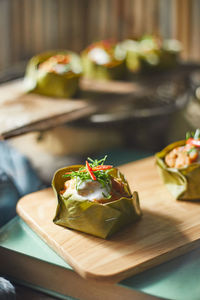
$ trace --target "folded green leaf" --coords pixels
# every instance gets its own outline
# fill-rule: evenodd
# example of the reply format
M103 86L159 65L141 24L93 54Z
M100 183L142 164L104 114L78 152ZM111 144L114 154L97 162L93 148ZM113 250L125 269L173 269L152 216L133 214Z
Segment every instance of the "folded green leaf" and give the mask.
M99 46L105 53L105 55L109 57L109 62L105 63L97 63L97 61L92 60L90 56L90 50L91 52L90 46L83 51L82 50L81 56L83 67L83 71L84 75L88 78L95 79L108 80L112 80L123 79L126 74L125 57L116 51L116 45L111 43L108 48L106 51L106 49L103 41L99 42L98 42L93 45L93 49L99 49ZM98 54L102 60L102 53Z
M140 72L144 72L148 70L164 70L176 66L178 62L179 55L181 50L181 46L180 42L176 40L168 39L163 40L153 35L145 35L140 39L134 40L132 39L124 40L117 46L126 52L126 65L128 70L133 74Z
M179 200L200 200L200 186L199 182L200 174L200 162L193 163L186 167L179 169L173 168L169 168L165 163L164 159L168 152L177 147L185 145L185 140L173 143L169 145L160 152L155 155L156 159L156 163L160 170L163 181L166 185L174 197Z
M64 168L57 171L54 176L52 183L52 186L58 201L56 214L53 220L55 224L77 230L97 236L97 237L106 238L118 231L125 226L138 220L141 216L141 212L139 204L139 200L137 192L134 192L132 196L131 194L129 186L123 175L115 168L110 171L111 176L121 178L122 182L124 183L126 192L130 195L130 198L123 197L117 200L103 204L87 200L81 201L76 200L73 195L66 198L59 193L63 189L64 183L67 180L63 176L66 172L79 170L78 169L83 166L78 165Z
M47 96L68 98L73 96L77 93L78 87L79 79L82 74L82 69L80 57L76 54L72 52L68 51L51 51L49 52L43 53L35 56L31 58L27 66L24 81L25 88L27 92L33 92ZM39 72L38 66L52 56L56 55L58 54L65 54L63 55L69 54L71 58L70 67L70 71L60 74L49 72Z

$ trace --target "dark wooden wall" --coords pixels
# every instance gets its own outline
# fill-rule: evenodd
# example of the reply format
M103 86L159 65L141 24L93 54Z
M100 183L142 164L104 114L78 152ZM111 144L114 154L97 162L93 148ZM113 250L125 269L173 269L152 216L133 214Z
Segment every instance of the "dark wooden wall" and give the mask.
M85 46L95 40L106 38L114 38L120 40L129 36L140 35L146 33L159 33L166 38L176 38L181 40L184 46L183 57L189 60L196 60L200 61L200 0L0 0L0 71L19 62L26 60L36 53L49 49L66 48L77 51L81 51Z

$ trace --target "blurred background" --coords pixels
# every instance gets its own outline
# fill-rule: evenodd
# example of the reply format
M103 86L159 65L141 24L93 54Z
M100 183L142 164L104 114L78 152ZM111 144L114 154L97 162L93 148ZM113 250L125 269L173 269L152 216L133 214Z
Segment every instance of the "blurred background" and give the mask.
M181 42L182 49L178 66L172 69L160 72L146 73L127 81L118 94L115 89L116 83L110 91L107 83L101 88L101 92L95 91L91 92L91 83L85 85L79 98L86 98L103 103L100 110L90 116L50 130L34 132L14 138L9 139L9 143L27 155L45 178L52 175L53 170L69 162L73 163L79 161L87 155L103 156L106 152L117 165L155 153L168 143L176 139L184 139L186 130L192 130L199 127L200 83L199 67L200 63L200 0L53 0L0 0L0 33L1 37L0 50L0 82L4 84L18 78L23 78L27 63L32 56L45 51L57 49L67 49L79 53L94 41L113 39L117 42L130 38L146 35L158 35L165 39L175 39ZM135 82L139 88L140 94L130 92L126 84ZM44 165L52 166L51 172L44 173L41 167L41 160Z
M200 4L198 0L108 0L42 0L0 0L0 7L1 37L3 41L0 46L0 64L1 72L5 72L7 68L16 66L21 62L25 61L37 53L51 49L65 48L80 52L89 44L96 40L111 38L118 40L124 39L128 37L159 33L165 38L175 38L181 41L183 45L182 57L186 60L200 60L200 37L199 33L200 23Z
M183 45L182 57L186 60L200 60L200 37L199 33L200 23L200 2L196 0L105 0L39 0L0 0L0 7L1 37L3 41L0 46L0 64L1 72L5 71L7 68L16 66L21 62L25 61L37 53L51 49L65 48L79 52L89 44L96 40L111 38L118 40L122 40L128 37L159 33L165 38L175 38L181 41Z

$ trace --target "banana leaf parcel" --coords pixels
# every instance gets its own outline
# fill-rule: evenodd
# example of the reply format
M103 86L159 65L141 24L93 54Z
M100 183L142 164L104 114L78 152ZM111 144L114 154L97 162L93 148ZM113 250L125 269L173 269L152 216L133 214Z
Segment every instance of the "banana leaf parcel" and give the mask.
M60 97L65 98L72 97L76 94L78 90L79 80L82 73L82 67L80 57L76 54L72 52L68 51L52 51L44 53L35 56L31 58L27 66L24 81L25 88L27 92L32 92L52 97ZM57 55L69 55L71 61L66 65L66 69L64 73L49 72L44 70L40 70L39 66L50 58Z
M186 142L185 140L182 140L169 145L160 152L156 153L155 158L156 156L156 163L160 170L161 175L165 184L174 197L179 200L200 200L200 163L198 162L193 163L190 165L180 169L174 168L169 168L165 163L164 159L167 154L173 149L180 146L184 146Z
M83 68L83 73L85 77L92 79L108 80L112 80L123 79L126 75L125 55L122 57L117 53L116 49L117 49L115 44L110 43L106 41L101 41L91 45L83 51L81 55Z
M53 222L56 224L83 232L106 239L122 228L136 221L141 217L141 213L138 196L137 192L131 193L127 182L122 174L115 168L111 170L110 175L116 178L120 178L122 180L125 189L129 196L130 197L123 197L117 200L103 204L87 200L83 201L79 201L72 195L66 198L63 197L60 193L66 180L63 176L66 172L77 170L83 166L77 165L60 169L56 172L52 181L52 186L58 201L56 213Z

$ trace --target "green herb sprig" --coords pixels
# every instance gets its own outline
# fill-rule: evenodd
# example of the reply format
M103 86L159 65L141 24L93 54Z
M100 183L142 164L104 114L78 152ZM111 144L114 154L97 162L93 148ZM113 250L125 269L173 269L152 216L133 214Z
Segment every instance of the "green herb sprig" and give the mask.
M99 160L96 159L94 160L89 157L87 158L89 162L90 161L91 162L90 166L93 167L99 166L100 165L104 165L105 162L107 158L107 155L105 155L104 158L103 158Z
M85 166L80 168L78 169L80 170L70 172L69 174L64 174L63 177L69 178L67 177L74 178L78 179L76 181L77 185L76 186L77 190L79 189L79 185L83 182L87 180L91 180L91 178L90 174ZM93 171L97 181L109 192L111 185L111 177L109 173L110 169L106 170L99 170ZM89 164L91 168L94 168L99 166L103 166L106 160L107 156L107 154L105 157L99 160L96 159L94 160L88 157ZM111 197L112 196L108 195L107 198Z
M195 133L194 131L190 132L186 132L186 140L190 139L188 138L200 139L200 129L198 129L200 128L196 129Z

